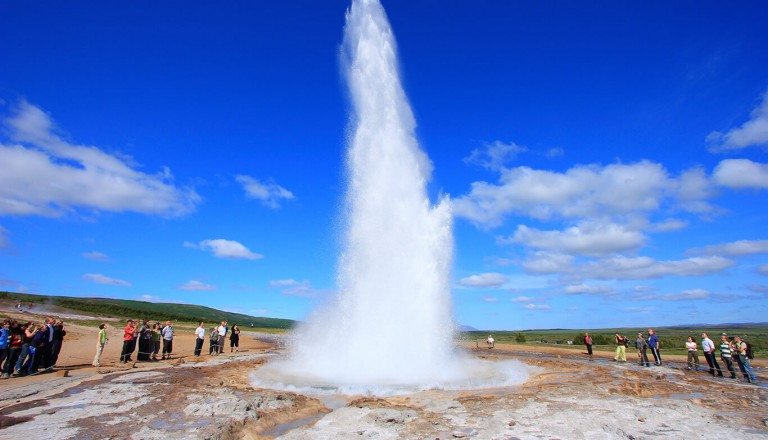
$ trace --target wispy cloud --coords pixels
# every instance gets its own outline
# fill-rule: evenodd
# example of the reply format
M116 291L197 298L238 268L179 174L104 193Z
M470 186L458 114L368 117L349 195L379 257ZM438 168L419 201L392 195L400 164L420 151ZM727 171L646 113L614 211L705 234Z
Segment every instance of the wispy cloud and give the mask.
M147 174L137 170L138 166L129 158L118 154L108 154L98 147L74 144L66 141L54 133L54 125L49 115L39 108L22 100L15 109L15 113L3 121L10 136L10 141L0 143L0 214L58 216L79 209L119 212L130 211L146 214L170 217L183 215L193 211L201 198L190 188L177 187L173 182L173 177L167 168L156 174Z
M96 261L100 261L105 262L110 261L110 258L105 254L100 252L94 251L92 252L87 252L82 254L83 257L90 260Z
M269 287L280 289L282 294L288 296L292 296L308 298L313 298L330 293L330 291L313 289L309 281L305 280L301 282L293 279L284 279L282 280L274 280L269 282Z
M535 304L531 303L524 306L525 310L539 310L543 311L550 310L550 306L546 304Z
M6 248L10 246L9 231L3 227L1 225L0 228L0 249Z
M254 260L263 258L263 255L255 253L237 241L222 239L207 239L196 244L189 242L184 242L184 247L192 248L210 252L217 258L232 259L245 259Z
M208 291L217 290L217 287L213 285L207 284L197 280L191 280L176 287L180 290L191 291Z
M764 146L768 145L768 90L763 94L761 103L756 106L751 112L750 119L740 126L729 130L724 133L717 131L711 132L706 138L709 149L714 152L739 150L754 146Z
M119 286L130 287L132 283L122 280L109 277L102 274L89 274L91 273L82 275L83 278L87 280L98 284L102 284Z
M477 288L498 288L508 282L508 277L498 273L483 273L463 278L459 281L459 285L466 287Z
M512 298L510 301L514 303L526 303L539 302L544 300L543 298L524 296L517 296L519 297Z
M241 184L248 197L258 200L267 207L275 209L281 207L281 202L294 199L294 196L292 192L273 182L262 182L252 177L245 175L238 175L235 180Z
M759 274L766 275L768 275L768 264L764 264L757 267L756 270Z
M701 247L688 250L686 254L693 255L709 255L732 256L744 256L748 255L768 253L768 240L740 240L738 241Z
M469 156L463 159L464 163L476 165L492 170L499 170L505 167L506 164L514 160L518 154L528 151L526 147L520 146L513 142L507 143L496 141L492 143L484 145L483 148L473 150Z

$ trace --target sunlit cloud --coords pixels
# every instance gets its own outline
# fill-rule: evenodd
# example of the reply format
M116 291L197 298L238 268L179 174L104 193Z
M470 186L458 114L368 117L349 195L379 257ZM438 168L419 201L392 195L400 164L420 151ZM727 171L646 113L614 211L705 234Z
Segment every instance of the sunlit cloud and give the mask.
M258 200L267 207L275 209L281 207L281 202L294 199L294 196L292 192L273 182L268 182L264 183L252 177L245 175L238 175L235 180L241 184L248 197L254 199Z
M499 239L499 244L521 244L530 247L553 252L573 255L598 256L636 249L644 244L645 236L639 232L614 223L588 222L583 222L578 225L570 227L562 231L545 231L528 227L520 224L512 237Z
M207 239L196 244L189 242L184 242L184 247L202 250L211 253L217 258L232 259L245 259L254 260L263 258L263 255L255 253L237 241L222 239Z
M43 110L22 100L16 108L14 114L2 120L10 139L0 141L0 215L35 215L56 217L81 209L115 212L131 212L169 217L179 216L192 212L200 202L200 197L190 188L176 187L168 167L155 174L141 173L131 158L117 154L110 154L95 146L79 145L68 142L55 133L53 120Z
M631 299L638 301L652 300L671 301L687 301L708 299L712 295L709 291L702 289L689 289L691 290L686 290L679 293L669 294L654 294L636 295Z
M729 130L724 133L717 131L712 132L705 138L711 151L733 151L755 146L764 146L768 145L768 90L763 94L761 103L756 106L751 112L750 119L740 126Z
M550 306L546 304L535 304L531 303L524 306L525 310L540 310L544 311L546 310L550 310Z
M132 283L122 280L109 277L102 274L85 274L81 277L87 280L98 284L102 284L118 286L131 287Z
M483 273L463 278L459 281L459 285L466 287L477 288L498 288L508 282L508 277L498 273Z
M768 164L755 162L747 159L727 159L720 162L715 169L713 173L713 180L718 184L722 186L737 189L744 189L748 188L761 189L768 189Z
M512 298L510 301L514 303L526 303L539 302L544 300L544 298L535 297L523 296L517 296L519 297Z
M717 256L695 257L681 260L659 261L649 257L636 257L616 256L609 258L588 262L572 269L568 275L581 279L624 280L630 280L653 279L674 276L702 276L720 272L735 265L734 261Z

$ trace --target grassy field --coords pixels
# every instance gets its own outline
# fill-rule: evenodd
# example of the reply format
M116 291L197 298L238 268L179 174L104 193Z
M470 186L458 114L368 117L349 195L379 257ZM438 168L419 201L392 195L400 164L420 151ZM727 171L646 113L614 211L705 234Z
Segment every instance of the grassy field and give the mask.
M208 307L186 304L164 303L154 303L141 301L100 298L78 298L58 296L37 295L0 291L0 300L22 303L26 309L31 304L31 311L44 310L48 307L56 307L117 320L128 318L158 320L163 321L170 320L175 322L196 323L203 321L211 324L225 320L231 325L236 324L245 329L255 328L264 329L289 329L293 327L295 321L284 319L257 317L218 310Z
M463 332L462 339L472 341L479 339L484 341L490 333L498 343L525 344L557 344L577 350L584 350L584 333L588 332L593 337L595 350L610 351L615 350L614 335L617 331L634 342L638 332L643 332L647 338L647 328L614 328L610 329L588 329L580 330L564 329L542 330L508 331L475 331ZM664 351L673 354L685 354L685 346L688 336L693 336L700 345L702 332L707 333L712 341L719 342L721 334L736 335L744 337L752 345L756 356L768 357L768 324L764 323L757 324L739 324L667 327L657 327L653 329L659 335L661 347ZM572 341L573 345L569 346L567 341Z

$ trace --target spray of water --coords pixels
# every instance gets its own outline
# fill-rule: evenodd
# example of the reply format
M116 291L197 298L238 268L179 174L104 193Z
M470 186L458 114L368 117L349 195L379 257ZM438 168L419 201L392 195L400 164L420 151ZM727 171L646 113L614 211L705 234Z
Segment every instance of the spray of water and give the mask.
M352 392L455 387L466 388L493 382L497 385L509 384L510 376L457 355L453 348L453 327L449 281L452 253L452 218L447 197L433 207L425 190L433 166L415 139L415 120L400 81L395 40L379 0L354 0L347 14L342 58L353 107L352 133L347 158L349 179L346 205L348 209L344 252L340 259L338 279L339 292L335 301L316 313L296 331L289 358L260 369L254 380L259 384L293 388L313 387Z

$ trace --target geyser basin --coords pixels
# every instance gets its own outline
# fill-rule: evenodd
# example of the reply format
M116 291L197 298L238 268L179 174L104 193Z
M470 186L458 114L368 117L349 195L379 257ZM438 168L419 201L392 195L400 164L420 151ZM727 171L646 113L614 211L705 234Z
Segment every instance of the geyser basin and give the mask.
M431 389L452 390L467 390L514 386L525 382L530 373L530 367L516 360L492 361L463 357L453 360L452 364L419 381L407 382L400 381L395 378L379 383L372 383L369 378L362 374L358 381L354 378L342 378L324 375L323 372L304 368L296 369L295 363L285 360L276 360L251 373L251 382L255 387L283 390L311 395L326 394L371 395L384 396L408 394Z
M453 248L451 205L446 196L433 205L426 192L433 165L416 140L414 117L400 81L395 40L379 0L354 0L346 18L342 57L353 110L350 141L347 154L348 186L346 197L344 249L339 261L337 296L323 309L314 313L294 334L286 358L271 363L254 373L255 385L272 388L353 393L391 393L437 388L448 389L493 387L521 383L527 374L522 364L485 362L457 355L454 345L454 326L451 307L451 271Z

